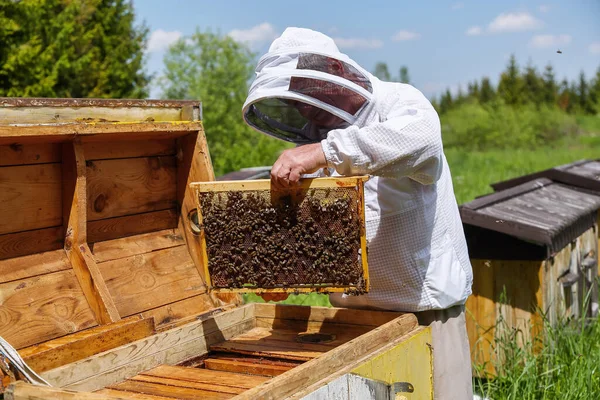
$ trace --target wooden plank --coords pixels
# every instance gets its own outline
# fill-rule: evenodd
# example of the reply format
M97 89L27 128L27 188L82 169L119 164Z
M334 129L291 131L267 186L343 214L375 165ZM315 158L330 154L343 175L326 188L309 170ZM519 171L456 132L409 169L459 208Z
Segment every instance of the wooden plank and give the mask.
M67 270L7 283L0 285L0 335L4 338L14 347L18 349L40 343L96 325L94 317L87 303L75 276L72 270Z
M164 122L98 123L94 122L86 123L75 123L21 126L6 126L0 125L0 144L11 144L17 141L22 144L35 143L40 141L51 142L60 142L78 137L86 141L105 141L122 140L129 141L133 140L154 139L173 138L202 129L202 123L198 121L179 121L175 122Z
M124 391L113 389L102 389L93 393L100 394L127 399L130 400L170 400L173 398L169 397L157 396L146 394L131 392Z
M263 383L270 379L266 377L244 375L230 372L216 371L198 368L191 368L165 365L161 365L153 369L143 372L142 375L182 380L196 383L213 384L234 388L245 389L250 389Z
M13 143L9 145L0 145L0 166L21 165L33 164L56 163L61 162L61 145L54 143L41 143L24 145L17 143Z
M189 380L172 379L167 377L147 375L141 374L143 375L138 375L129 379L129 381L146 382L154 383L177 387L184 387L209 391L212 392L232 394L233 395L242 393L245 389L223 385L220 385L218 380L210 383L200 383Z
M404 314L399 312L379 311L373 311L353 309L302 306L261 303L256 303L256 318L282 319L308 321L317 321L331 323L339 323L354 324L364 326L379 326L391 321Z
M235 396L231 394L221 393L204 390L173 386L154 383L135 381L129 380L110 387L112 388L120 390L147 394L186 400L209 399L229 399Z
M272 377L277 376L293 368L293 366L273 365L255 362L243 361L232 361L220 359L214 359L211 358L204 360L205 369L231 372Z
M23 381L19 381L10 384L4 394L4 400L38 400L42 399L47 400L127 400L127 397L114 397L108 394L87 393L51 387L30 384Z
M418 325L416 318L413 314L404 314L352 341L344 344L322 355L318 359L314 359L303 364L286 373L272 379L268 382L238 395L238 399L275 398L283 398L297 392L299 388L306 387L342 369L349 364L366 355L375 352L393 340L417 329Z
M183 238L176 229L166 229L160 231L141 234L123 238L94 243L92 248L93 256L98 263L129 257L154 251L183 245L185 243Z
M120 317L104 281L87 245L86 226L86 175L85 160L81 143L77 140L72 143L66 143L63 148L63 180L64 184L63 201L63 207L65 231L65 250L85 296L98 322L102 324L118 321Z
M148 337L154 333L154 324L153 319L130 318L130 319L80 332L45 343L41 349L37 346L24 349L19 352L24 361L34 370L39 373L62 366L129 343Z
M88 222L87 227L87 237L89 243L111 240L146 233L169 229L173 229L177 227L177 214L175 209L164 210L138 214L93 221Z
M69 269L71 266L65 252L62 248L57 250L39 253L10 259L0 260L0 283L4 283L16 280L30 277Z
M39 253L62 249L64 238L63 233L64 231L62 226L0 235L0 260L30 255L34 253Z
M206 289L193 263L185 245L138 255L119 260L108 261L98 265L110 293L115 300L115 304L121 316L128 316L193 296L204 293Z
M369 325L365 326L352 324L330 323L326 321L308 321L308 322L297 320L278 319L268 318L256 318L256 326L263 328L292 330L298 332L308 332L331 333L335 333L341 331L359 336L372 330L376 326Z
M313 350L303 350L299 344L296 348L294 348L287 344L269 342L261 344L251 343L223 342L222 343L213 345L209 348L213 351L232 352L232 353L254 355L254 356L275 357L285 359L303 361L309 361L322 355L327 351L332 349L331 347L326 350L317 351Z
M193 296L183 300L161 306L157 308L146 311L140 314L145 318L153 318L155 322L157 331L160 331L174 328L180 325L179 321L193 316L197 316L209 310L213 309L213 302L207 294L203 294L201 295Z
M88 220L90 221L145 212L176 208L176 168L175 157L171 156L136 158L93 161L87 161L88 193L87 202Z
M17 232L58 226L62 224L61 182L61 165L57 163L45 164L0 167L0 209L0 234Z
M191 358L201 355L206 352L209 345L234 336L253 327L254 308L253 304L245 306L218 314L206 321L199 321L168 331L162 332L142 340L117 348L112 351L101 354L45 372L41 375L53 385L62 387L71 386L80 390L96 390L120 381L161 364L176 364Z
M273 329L256 326L257 327L232 340L236 342L259 342L267 340L274 342L284 342L297 344L300 335L317 333L316 331L308 332L304 330ZM332 347L336 347L361 335L369 331L364 329L349 329L344 326L337 326L332 323L327 332L317 332L321 334L328 334L333 335L332 340L320 344L316 343L305 342L301 348L319 350Z
M175 155L175 139L162 139L158 140L123 141L119 142L90 142L84 144L84 151L86 155L86 160L97 160L122 158L141 157L158 156Z
M271 179L258 179L254 180L223 181L207 182L195 182L190 186L199 192L216 192L239 191L271 190ZM349 188L356 187L359 182L366 182L369 178L366 176L353 176L351 177L312 178L301 179L298 187L293 189L284 189L289 191L299 189L326 188Z

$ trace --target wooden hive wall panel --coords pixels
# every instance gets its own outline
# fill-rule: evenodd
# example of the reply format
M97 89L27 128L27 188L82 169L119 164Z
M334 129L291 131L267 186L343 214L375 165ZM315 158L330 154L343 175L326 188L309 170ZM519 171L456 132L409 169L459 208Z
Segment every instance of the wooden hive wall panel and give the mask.
M95 326L96 322L73 271L65 270L1 284L0 289L0 335L17 349L40 343L84 329Z
M33 164L56 163L61 161L61 145L57 143L53 143L21 144L15 143L10 145L0 145L0 166L23 165Z

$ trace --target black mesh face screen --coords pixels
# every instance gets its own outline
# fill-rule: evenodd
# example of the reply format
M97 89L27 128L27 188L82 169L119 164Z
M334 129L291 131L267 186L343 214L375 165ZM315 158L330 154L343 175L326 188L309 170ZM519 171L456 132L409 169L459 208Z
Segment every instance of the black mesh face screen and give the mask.
M298 60L297 69L306 70L313 70L327 73L344 78L362 87L371 93L372 93L372 85L368 77L364 76L360 71L350 64L334 58L318 54L306 53L300 53Z

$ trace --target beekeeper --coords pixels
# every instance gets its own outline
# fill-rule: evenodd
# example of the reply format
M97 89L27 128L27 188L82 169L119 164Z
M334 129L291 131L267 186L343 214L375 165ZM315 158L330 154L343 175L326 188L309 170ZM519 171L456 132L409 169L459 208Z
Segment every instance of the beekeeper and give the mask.
M341 52L332 39L321 33L307 29L289 28L272 43L268 52L258 62L255 79L243 108L243 117L246 123L257 131L299 145L283 152L271 169L272 186L290 187L306 176L371 175L365 186L365 212L371 286L369 293L362 296L330 295L333 306L414 312L421 325L432 326L434 365L434 390L437 398L472 399L471 362L465 320L464 303L471 293L472 271L449 169L443 150L440 122L436 111L420 91L407 84L382 82Z

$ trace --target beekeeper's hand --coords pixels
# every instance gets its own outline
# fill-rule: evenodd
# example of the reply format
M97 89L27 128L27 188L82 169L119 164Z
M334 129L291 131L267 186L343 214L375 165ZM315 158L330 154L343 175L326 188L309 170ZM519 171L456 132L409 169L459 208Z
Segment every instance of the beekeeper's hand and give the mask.
M303 174L309 174L327 166L327 162L320 143L319 143L309 144L285 150L277 160L271 170L271 182L273 187L277 189L281 189L296 185Z

